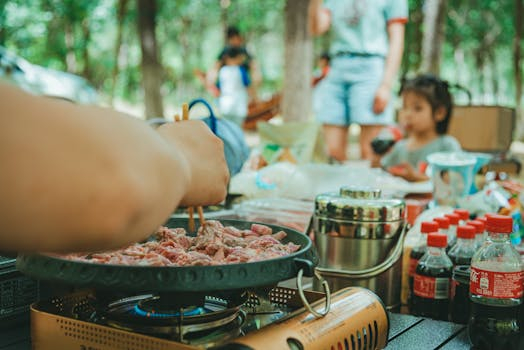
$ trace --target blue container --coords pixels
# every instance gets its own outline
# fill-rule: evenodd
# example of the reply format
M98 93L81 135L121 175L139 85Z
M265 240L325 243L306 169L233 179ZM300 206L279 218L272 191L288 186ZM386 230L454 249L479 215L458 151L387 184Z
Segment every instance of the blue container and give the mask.
M436 205L456 207L458 199L469 194L473 181L474 173L474 169L477 162L477 158L470 154L463 152L438 152L429 155L427 159L430 167L431 178L433 183L433 199Z

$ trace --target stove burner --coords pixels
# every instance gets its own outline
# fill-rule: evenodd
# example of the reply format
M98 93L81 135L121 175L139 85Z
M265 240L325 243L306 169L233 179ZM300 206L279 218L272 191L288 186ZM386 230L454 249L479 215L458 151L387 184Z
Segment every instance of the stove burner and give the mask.
M174 303L168 296L163 297L159 296L153 296L153 297L140 300L138 302L135 306L134 311L139 315L145 317L179 317L181 314L184 318L190 316L203 315L212 312L220 311L223 309L227 308L227 302L217 298L212 299L209 296L207 301L204 297L199 305L183 306L178 303Z
M146 294L120 299L110 303L104 311L104 318L107 325L126 330L152 335L160 336L181 341L198 336L202 337L202 332L215 333L229 333L233 336L239 336L240 328L244 321L246 315L239 309L247 298L247 293L240 293L229 301L218 297L202 295L197 297L193 296L183 303L179 295L164 294L160 295Z
M134 310L138 315L145 317L161 318L176 317L180 316L181 314L180 312L168 313L162 313L154 310L148 311L142 310L141 305L135 305ZM184 310L182 312L182 316L184 317L204 314L206 312L205 308L197 307L188 311Z

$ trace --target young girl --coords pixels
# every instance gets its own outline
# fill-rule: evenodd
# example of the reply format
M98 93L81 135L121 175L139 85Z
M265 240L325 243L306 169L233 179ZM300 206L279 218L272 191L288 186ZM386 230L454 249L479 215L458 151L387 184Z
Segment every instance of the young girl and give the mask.
M374 165L380 165L391 173L410 181L420 181L429 180L424 171L427 165L426 157L432 153L446 151L457 151L461 149L459 142L453 137L446 134L452 111L452 98L449 92L448 83L430 75L420 75L412 80L406 81L402 86L400 92L403 103L399 116L400 122L403 126L405 132L408 136L394 145L391 151L380 160L380 164L376 160Z

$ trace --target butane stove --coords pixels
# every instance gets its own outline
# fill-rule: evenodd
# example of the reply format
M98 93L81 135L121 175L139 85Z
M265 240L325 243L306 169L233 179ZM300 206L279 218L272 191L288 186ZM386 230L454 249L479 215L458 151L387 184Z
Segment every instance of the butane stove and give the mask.
M389 327L388 316L380 299L370 291L360 288L349 288L341 290L331 296L329 312L323 317L317 317L327 308L325 294L304 290L304 295L311 305L305 308L297 289L275 287L240 291L170 294L146 293L138 295L123 295L117 292L83 291L34 303L31 308L31 327L33 350L73 349L105 350L112 349L144 350L199 349L203 348L230 349L381 349L386 345Z
M29 314L29 306L39 298L39 286L38 282L27 277L18 272L15 267L16 258L0 256L0 328L4 326L11 326L28 320Z

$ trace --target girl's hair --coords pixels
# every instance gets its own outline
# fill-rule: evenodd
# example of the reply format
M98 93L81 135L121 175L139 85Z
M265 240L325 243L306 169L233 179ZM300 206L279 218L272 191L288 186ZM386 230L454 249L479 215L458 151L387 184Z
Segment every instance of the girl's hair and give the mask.
M416 77L414 79L408 80L403 79L399 94L399 95L405 92L413 92L424 97L431 105L433 113L442 106L445 110L445 114L444 118L436 123L436 132L439 134L446 134L451 116L453 104L453 100L449 90L449 83L429 74L424 74Z

